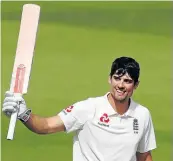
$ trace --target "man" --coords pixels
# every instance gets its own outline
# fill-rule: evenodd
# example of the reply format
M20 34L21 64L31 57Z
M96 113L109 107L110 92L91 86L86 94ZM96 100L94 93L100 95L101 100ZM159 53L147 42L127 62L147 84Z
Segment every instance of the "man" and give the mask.
M152 161L151 150L156 149L156 144L154 131L152 121L149 110L131 99L133 92L138 86L139 82L138 77L139 79L140 68L138 63L133 58L125 57L116 58L112 65L109 80L110 88L110 92L103 96L89 99L75 103L62 111L56 116L45 118L33 114L30 109L27 109L24 99L20 96L15 96L13 93L7 92L5 98L2 111L8 116L10 116L12 112L19 110L18 119L22 121L27 128L36 133L41 134L48 134L62 131L71 132L75 132L73 147L73 161ZM17 104L20 100L20 107L18 110Z

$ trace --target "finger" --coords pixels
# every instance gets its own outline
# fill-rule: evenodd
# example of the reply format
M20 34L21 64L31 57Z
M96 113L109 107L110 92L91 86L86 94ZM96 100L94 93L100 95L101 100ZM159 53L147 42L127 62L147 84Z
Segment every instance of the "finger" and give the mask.
M4 103L7 102L17 102L15 98L13 97L7 97L4 99Z
M4 103L7 102L16 102L16 103L21 101L25 101L24 100L22 97L7 97L4 99Z
M4 113L8 116L8 117L12 115L12 112L7 111L7 112Z
M12 106L7 106L3 108L2 109L3 112L8 112L6 111L11 112L16 112L17 111L16 108L15 108Z
M3 105L3 107L10 106L17 107L19 105L15 102L5 102Z
M6 91L5 96L6 97L13 97L14 95L14 93L9 91Z
M3 113L8 117L10 117L12 114L12 112L7 112L9 111Z

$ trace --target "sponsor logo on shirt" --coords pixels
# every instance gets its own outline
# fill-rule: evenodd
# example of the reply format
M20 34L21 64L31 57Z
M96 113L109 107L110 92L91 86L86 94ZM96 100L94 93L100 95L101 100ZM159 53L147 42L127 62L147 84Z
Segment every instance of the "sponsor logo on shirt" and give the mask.
M136 119L134 119L133 122L133 128L134 134L138 134L139 126L138 120Z
M97 123L102 126L109 127L109 124L108 124L110 120L108 114L104 113L100 118L99 122Z

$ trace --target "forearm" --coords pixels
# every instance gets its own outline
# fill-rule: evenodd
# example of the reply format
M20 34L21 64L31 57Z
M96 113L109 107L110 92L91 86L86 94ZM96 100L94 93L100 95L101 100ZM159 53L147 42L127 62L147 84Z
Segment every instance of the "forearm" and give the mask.
M49 133L49 129L47 119L34 114L31 114L29 120L25 123L24 124L27 128L33 132L37 133L38 134L47 134Z
M140 153L138 152L136 153L137 161L153 161L152 158L151 152L150 151L145 153Z
M38 134L47 134L63 131L65 130L65 128L64 124L58 115L51 117L46 118L38 116L39 115L31 114L29 120L25 123L24 124L25 126L33 132L37 133Z
M153 156L149 155L147 156L145 161L153 161L152 158L152 157Z

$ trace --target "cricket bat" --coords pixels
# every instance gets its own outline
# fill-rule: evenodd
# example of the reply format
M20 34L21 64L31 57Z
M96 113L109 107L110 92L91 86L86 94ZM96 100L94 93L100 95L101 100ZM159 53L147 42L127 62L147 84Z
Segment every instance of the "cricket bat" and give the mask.
M18 94L26 94L29 82L30 75L32 62L33 57L37 31L39 20L40 10L40 6L39 6L35 4L25 4L24 6L23 4L23 9L21 19L20 29L19 33L15 59L14 63L13 70L10 87L10 91L17 95ZM8 140L13 140L14 133L18 112L13 112L15 113L12 113L9 125L7 137Z

